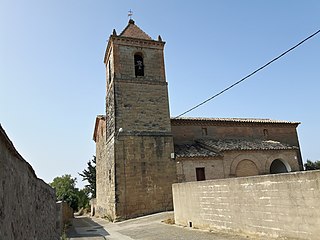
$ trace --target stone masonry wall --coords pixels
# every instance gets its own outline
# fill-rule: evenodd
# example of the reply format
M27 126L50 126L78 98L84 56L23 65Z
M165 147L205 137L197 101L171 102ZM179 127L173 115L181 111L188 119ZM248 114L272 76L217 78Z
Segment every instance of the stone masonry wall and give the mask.
M165 82L165 71L163 50L164 46L164 42L152 41L143 41L139 40L127 39L119 37L120 38L113 39L113 43L114 62L115 68L114 72L117 79L129 79L135 78L134 59L134 53L141 53L143 57L144 71L144 76L141 78L148 81L158 81Z
M57 216L57 221L56 223L57 231L62 235L65 230L67 224L69 224L74 215L73 209L69 206L67 202L59 201L56 206Z
M131 133L140 132L162 132L171 133L171 125L169 115L169 110L167 84L164 71L163 48L163 43L153 41L149 42L157 45L148 45L142 42L137 45L134 42L124 43L118 40L113 46L115 75L114 82L115 104L116 132L120 127L125 131L130 131ZM143 55L144 63L144 76L135 77L134 68L134 54L138 52Z
M111 83L107 91L107 129L109 122L114 121L114 136L107 145L107 149L113 145L114 155L107 153L107 162L114 158L114 169L115 209L115 220L130 218L156 212L172 209L172 193L171 186L176 180L176 172L175 163L171 156L173 152L173 141L171 131L167 86L163 54L164 42L118 36L112 36L109 40L105 62L111 62ZM143 56L144 76L135 76L135 70L134 55L138 53ZM110 193L98 196L98 206L101 198L109 197ZM114 94L114 98L109 98L112 94Z
M296 130L296 125L292 124L266 124L240 123L227 123L221 124L217 123L213 125L172 125L172 132L174 139L175 144L177 144L195 140L196 139L206 138L223 139L258 139L275 140L297 146L299 146L298 138ZM202 130L203 126L207 128L207 136L202 135L203 131ZM266 129L268 133L266 137L264 130Z
M296 129L297 125L295 124L272 124L250 123L237 123L231 122L227 123L206 123L209 125L189 125L191 124L183 125L175 125L173 120L171 128L175 145L176 144L187 143L191 143L195 140L203 138L222 139L261 139L278 141L289 144L294 146L299 147L299 143L297 131ZM295 162L298 162L298 169L295 169L296 164L294 163L294 170L303 170L303 167L300 150L298 150L294 153L296 158ZM260 172L265 173L269 173L269 171L266 171L264 165L260 170ZM207 135L203 135L203 128L206 128ZM228 159L225 155L224 159L230 162L233 158ZM229 175L228 170L229 169L225 169L226 175ZM268 152L262 155L267 155L271 153Z
M196 181L196 168L205 168L205 176L207 180L219 179L226 178L235 177L237 176L236 172L238 164L243 161L250 161L254 167L257 171L255 175L262 175L270 173L270 167L272 162L277 159L280 159L288 163L290 167L290 172L299 171L299 165L297 161L298 155L297 150L256 150L254 151L228 151L224 152L223 160L218 157L214 158L196 159L180 158L176 165L177 169L177 174L179 182L183 182ZM247 168L242 168L242 171L247 175L252 169L252 165L248 165Z
M248 234L266 235L270 237L284 237L298 239L319 239L320 233L320 211L318 211L320 195L320 171L311 171L309 172L301 172L230 179L214 180L199 182L180 183L173 185L173 196L175 216L175 223L186 226L190 226L202 229L221 229L227 231L233 231Z
M176 163L177 173L178 182L185 182L196 181L196 168L205 168L205 178L208 180L225 178L224 164L222 159L207 158L203 159L190 159L192 160L185 158L187 159L182 159L180 160Z
M171 133L169 114L167 87L166 83L150 84L136 80L128 81L117 80L115 93L116 95L116 129L122 128L125 131L130 131L131 133L140 132L160 132Z
M116 145L116 155L117 203L116 212L119 219L131 218L156 212L172 210L173 206L172 201L172 185L176 180L176 176L175 161L170 156L173 149L172 142L172 137L154 136L119 136Z
M96 178L97 190L96 215L102 217L109 216L114 218L115 214L115 187L114 172L115 168L114 161L114 138L111 136L106 143L106 123L104 119L99 122L98 130L99 136L96 140L96 172L97 170Z
M36 176L32 167L22 157L16 150L3 129L0 124L0 239L11 240L22 239L20 240L39 239L54 240L58 239L58 233L56 227L56 199L54 190L48 185Z

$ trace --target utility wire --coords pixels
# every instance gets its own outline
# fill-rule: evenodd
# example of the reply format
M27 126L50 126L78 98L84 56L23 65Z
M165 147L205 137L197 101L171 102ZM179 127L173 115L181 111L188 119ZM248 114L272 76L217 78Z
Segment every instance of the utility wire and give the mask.
M190 112L204 104L208 102L222 94L232 88L244 81L255 74L263 69L269 65L282 57L302 44L316 35L320 32L320 30L317 31L306 38L297 44L281 54L270 61L256 70L249 74L233 84L216 94L212 96L204 101L195 106L175 117L173 119L178 118Z

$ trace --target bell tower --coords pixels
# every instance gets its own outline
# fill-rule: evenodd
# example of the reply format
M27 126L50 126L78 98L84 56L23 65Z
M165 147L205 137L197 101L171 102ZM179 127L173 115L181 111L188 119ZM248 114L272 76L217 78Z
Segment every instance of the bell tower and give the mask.
M125 219L143 215L172 209L172 193L171 186L176 180L176 174L175 161L171 158L173 151L173 141L171 130L168 95L163 53L165 44L159 35L158 40L153 40L130 19L125 29L118 36L115 29L109 39L106 50L104 62L106 67L106 115L104 123L106 126L104 152L97 160L97 214L102 215L108 215L115 219Z

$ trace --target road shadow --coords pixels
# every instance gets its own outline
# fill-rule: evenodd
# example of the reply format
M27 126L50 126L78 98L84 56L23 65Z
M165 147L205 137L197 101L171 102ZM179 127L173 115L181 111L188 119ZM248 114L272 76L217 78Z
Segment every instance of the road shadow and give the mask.
M101 237L101 239L106 239L105 237L109 235L110 235L101 225L93 221L90 217L81 216L77 216L71 220L71 226L66 230L66 234L68 238L80 238L97 237Z

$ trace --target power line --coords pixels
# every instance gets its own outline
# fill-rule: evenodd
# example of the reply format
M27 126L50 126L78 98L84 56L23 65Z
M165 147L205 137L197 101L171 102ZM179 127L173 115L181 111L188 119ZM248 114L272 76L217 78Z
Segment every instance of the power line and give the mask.
M316 35L320 32L320 30L317 31L298 43L299 44L297 44L284 52L270 61L241 79L223 90L207 99L204 101L193 107L179 115L174 118L178 118L190 112L204 104L208 102L222 94L232 88L244 81L255 74L263 69L269 65L282 57L302 44Z

